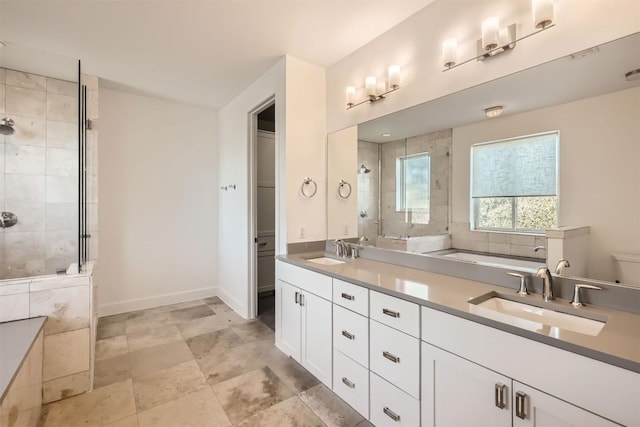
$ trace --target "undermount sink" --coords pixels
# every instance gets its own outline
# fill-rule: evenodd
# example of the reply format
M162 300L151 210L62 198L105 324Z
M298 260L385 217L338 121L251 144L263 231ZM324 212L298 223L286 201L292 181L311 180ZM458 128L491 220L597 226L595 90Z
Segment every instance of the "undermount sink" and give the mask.
M518 327L554 336L561 330L570 331L592 336L597 336L607 322L607 317L590 312L575 314L569 313L570 307L565 308L556 303L551 303L540 301L535 305L525 299L534 297L521 297L491 292L469 301L471 312L486 318L492 319Z
M343 264L346 262L327 257L319 257L317 258L313 258L307 259L307 261L323 265L332 265Z

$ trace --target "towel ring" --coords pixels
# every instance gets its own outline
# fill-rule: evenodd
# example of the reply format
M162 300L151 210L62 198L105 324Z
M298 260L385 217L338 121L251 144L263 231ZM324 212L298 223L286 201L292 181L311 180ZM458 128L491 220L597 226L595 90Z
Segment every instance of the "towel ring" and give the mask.
M306 177L306 179L305 177L301 186L301 192L304 197L309 198L313 197L316 194L317 190L317 184L312 178ZM306 187L312 185L313 187L312 191L308 194L305 190Z
M352 190L351 184L344 180L340 180L338 190L338 194L342 199L346 199L350 197ZM346 187L346 190L342 190L345 189Z

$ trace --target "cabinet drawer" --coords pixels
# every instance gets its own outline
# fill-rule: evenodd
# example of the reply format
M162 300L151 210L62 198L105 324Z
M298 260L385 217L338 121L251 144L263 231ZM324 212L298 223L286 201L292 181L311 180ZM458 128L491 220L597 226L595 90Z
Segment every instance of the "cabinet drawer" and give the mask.
M418 339L371 320L370 325L370 369L382 377L416 398L419 398L420 377L419 373L420 359L420 343Z
M333 302L358 313L364 316L368 316L369 310L369 291L367 288L350 283L337 279L333 279Z
M276 272L277 278L330 301L332 298L332 281L331 277L309 270L280 261L276 263Z
M275 251L275 236L258 236L256 241L257 247L257 252Z
M340 351L368 369L369 363L369 320L365 317L334 304L333 307L333 346Z
M369 415L369 371L343 354L338 350L334 350L333 373L333 391L357 411L367 419Z
M369 419L371 423L379 427L388 426L401 426L414 427L420 425L420 408L419 401L412 397L375 374L371 372L370 377L370 415Z
M402 300L398 298L377 292L373 291L370 294L370 317L384 324L413 336L419 339L420 317L419 307L417 304Z

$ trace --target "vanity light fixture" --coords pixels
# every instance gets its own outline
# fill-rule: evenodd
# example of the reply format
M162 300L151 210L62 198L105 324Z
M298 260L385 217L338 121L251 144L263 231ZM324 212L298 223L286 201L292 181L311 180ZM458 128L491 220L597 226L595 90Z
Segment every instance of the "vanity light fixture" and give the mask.
M381 136L384 137L391 137L391 133L382 133Z
M484 110L487 117L492 118L493 118L497 117L501 115L503 111L503 107L501 106L495 106L493 107L487 108Z
M635 81L640 80L640 67L639 69L635 69L625 73L625 79L628 81Z
M532 11L534 31L518 38L516 31L516 22L505 27L500 28L500 21L498 17L489 17L482 21L481 28L481 38L476 41L476 56L460 63L456 63L457 57L457 40L452 38L445 40L442 44L442 61L444 68L444 72L464 64L473 61L483 61L515 48L517 42L553 27L554 9L554 0L532 0Z
M366 98L360 101L356 101L356 94L357 90L355 86L348 86L346 89L346 96L347 110L364 103L373 103L378 101L384 99L386 95L400 88L400 65L392 65L388 67L387 81L385 81L385 91L382 93L378 93L378 84L376 76L369 76L365 78L364 93Z

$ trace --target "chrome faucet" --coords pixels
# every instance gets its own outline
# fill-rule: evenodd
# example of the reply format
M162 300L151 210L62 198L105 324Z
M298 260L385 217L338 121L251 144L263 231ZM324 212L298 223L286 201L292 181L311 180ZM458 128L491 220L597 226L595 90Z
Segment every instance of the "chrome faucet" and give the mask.
M364 242L368 242L369 240L367 236L366 235L362 235L364 236L360 237L357 244L359 245L363 245Z
M542 278L543 282L543 289L542 294L544 301L554 300L553 291L553 287L552 278L551 274L549 270L546 266L540 266L537 271L536 276Z
M570 267L570 265L569 261L563 258L564 259L560 259L557 264L555 270L555 274L563 274L565 269Z
M533 249L534 252L537 252L541 250L545 250L546 252L546 250L545 246L535 246Z
M333 241L336 246L336 256L343 257L347 257L348 255L348 247L344 240L340 239L337 239Z

